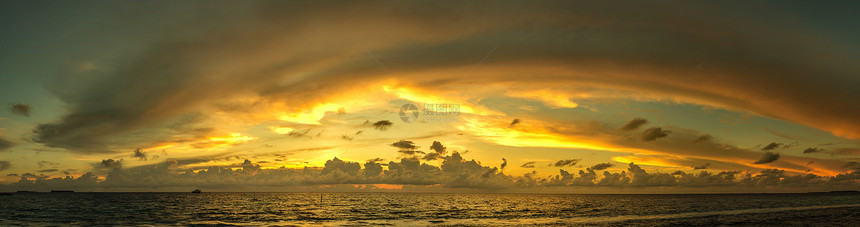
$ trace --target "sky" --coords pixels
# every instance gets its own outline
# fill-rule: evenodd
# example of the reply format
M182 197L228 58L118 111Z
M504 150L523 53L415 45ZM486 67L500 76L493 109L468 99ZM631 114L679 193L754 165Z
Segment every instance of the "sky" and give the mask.
M0 6L0 186L0 191L68 189L83 191L183 191L200 188L212 191L401 191L615 193L756 192L795 192L860 189L860 65L860 19L850 6L804 1L711 2L707 1L666 1L610 3L583 1L440 1L205 1L1 1Z

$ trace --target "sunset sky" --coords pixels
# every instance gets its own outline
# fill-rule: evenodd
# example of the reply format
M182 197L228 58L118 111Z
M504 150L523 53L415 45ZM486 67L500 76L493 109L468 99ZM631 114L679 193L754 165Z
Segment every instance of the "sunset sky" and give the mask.
M402 1L226 1L215 4L209 1L2 1L0 9L0 191L67 188L85 191L138 190L327 190L484 190L593 192L598 191L794 191L859 189L860 183L860 19L854 7L807 1L705 2L671 1L609 3L569 1L416 2ZM415 122L400 116L418 113ZM414 104L418 112L402 108Z

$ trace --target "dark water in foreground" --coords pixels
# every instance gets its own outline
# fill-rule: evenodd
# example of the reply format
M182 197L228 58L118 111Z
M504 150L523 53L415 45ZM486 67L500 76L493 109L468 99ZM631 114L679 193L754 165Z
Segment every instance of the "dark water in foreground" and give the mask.
M193 225L197 224L254 225L512 225L657 225L664 224L697 225L729 224L752 225L833 225L860 226L860 195L796 194L734 194L684 195L558 195L536 194L433 194L411 193L181 193L38 193L0 196L0 226L15 225Z

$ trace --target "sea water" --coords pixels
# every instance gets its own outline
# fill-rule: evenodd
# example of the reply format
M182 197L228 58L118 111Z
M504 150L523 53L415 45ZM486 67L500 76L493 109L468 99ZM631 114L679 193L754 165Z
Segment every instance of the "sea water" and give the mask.
M15 225L284 225L408 225L412 226L431 225L657 225L666 224L689 225L831 225L860 226L860 194L732 194L626 195L517 194L447 194L425 193L231 193L207 192L198 194L188 193L79 193L17 193L0 197L0 226Z

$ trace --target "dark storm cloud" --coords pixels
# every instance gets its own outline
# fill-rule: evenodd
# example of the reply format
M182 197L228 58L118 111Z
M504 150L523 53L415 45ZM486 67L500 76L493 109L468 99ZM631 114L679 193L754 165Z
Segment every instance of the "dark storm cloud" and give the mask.
M509 125L509 127L513 127L521 122L521 120L519 119L514 119Z
M590 169L598 171L600 170L604 170L608 168L613 167L614 165L610 163L600 163L595 165L591 167L590 168Z
M630 121L623 126L622 125L621 130L626 131L630 131L639 129L642 126L648 123L649 122L645 119L641 118L634 118L634 119Z
M0 151L3 151L8 149L14 146L15 144L11 141L5 139L1 137L0 138Z
M139 148L134 151L133 152L131 156L132 158L136 158L144 161L148 159L148 156L146 152L145 152L140 148Z
M109 169L118 168L122 168L122 164L123 160L122 159L118 160L110 159L105 159L100 162L101 166Z
M48 178L49 176L42 174L38 174L38 175L31 173L25 173L20 175L22 176L20 177L25 178L30 178L41 179Z
M524 163L519 167L524 168L535 168L535 163L537 162L532 161Z
M19 104L12 104L9 108L9 109L12 113L17 114L23 116L30 116L31 114L32 108L28 105L17 103Z
M754 164L762 164L771 163L779 159L780 158L780 154L771 152L765 152L762 156L758 161L754 162Z
M551 166L557 167L572 166L576 165L582 159L569 159L565 160L560 160L550 165Z
M405 140L400 140L389 145L398 148L402 150L413 150L419 147L415 145L414 142Z
M424 155L421 159L427 161L435 160L444 158L444 156L439 154L440 153L435 153L431 152ZM413 155L417 152L407 151L405 152L400 152L408 155Z
M822 151L825 149L817 148L813 148L811 147L806 149L802 152L805 154L813 153L817 153Z
M433 152L428 153L423 157L420 159L427 161L441 159L443 159L445 155L447 152L447 148L443 146L441 142L437 141L434 141L430 147L430 150L433 150ZM412 155L416 153L413 149L417 148L417 146L415 146L415 148L410 149L406 148L406 152L400 152L408 155ZM409 147L411 146L408 144L401 144L402 146ZM402 142L403 141L399 141L398 143ZM416 152L419 153L424 153L422 152ZM414 144L410 145L414 146Z
M3 171L11 167L11 163L8 161L0 161L0 171Z
M658 127L653 127L645 130L642 134L642 140L645 141L652 141L668 136L671 131L667 130L663 130L662 128Z
M372 124L373 127L378 130L384 131L391 127L394 124L390 121L386 120L380 120L382 121L378 121Z
M778 149L785 146L783 145L785 144L773 142L760 149L764 151L768 151Z
M860 163L853 161L852 161L845 163L843 166L843 168L851 169L853 170L860 171Z
M701 165L696 166L692 166L693 170L706 169L710 166L710 163L706 163Z
M434 141L430 147L430 149L441 155L445 155L447 152L447 148L443 146L441 142L437 141Z

